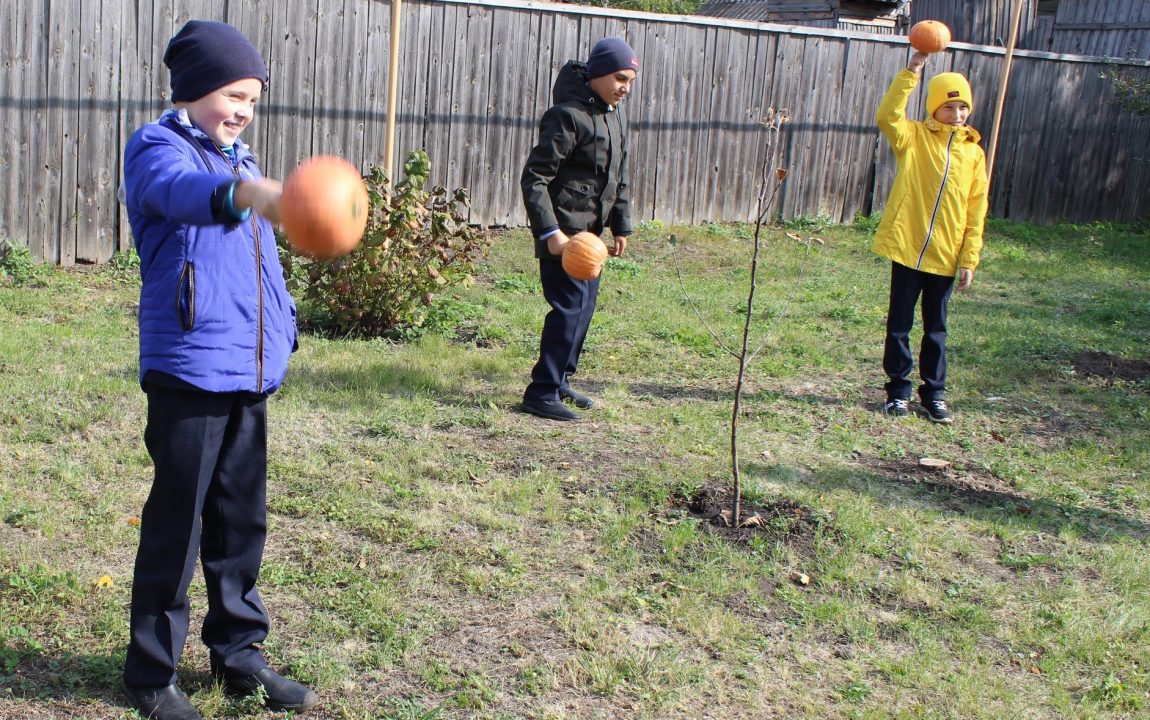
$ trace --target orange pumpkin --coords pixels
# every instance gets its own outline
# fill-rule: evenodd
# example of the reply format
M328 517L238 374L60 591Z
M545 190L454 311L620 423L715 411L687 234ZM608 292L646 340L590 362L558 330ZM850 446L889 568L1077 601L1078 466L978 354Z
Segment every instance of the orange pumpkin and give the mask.
M909 43L917 50L924 53L935 53L946 49L951 41L951 34L949 29L944 23L933 20L926 20L916 23L909 31Z
M584 231L571 236L570 240L564 248L561 260L563 269L573 278L577 280L592 280L599 276L608 255L608 250L604 242L595 234Z
M298 253L317 259L327 259L345 255L356 248L364 235L370 206L366 185L358 169L342 158L331 156L316 156L303 161L286 179L280 202L280 220L288 241Z

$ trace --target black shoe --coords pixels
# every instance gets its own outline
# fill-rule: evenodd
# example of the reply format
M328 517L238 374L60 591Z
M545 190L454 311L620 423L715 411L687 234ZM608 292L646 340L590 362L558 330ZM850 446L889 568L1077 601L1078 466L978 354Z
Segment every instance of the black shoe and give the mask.
M577 392L568 387L563 387L559 389L559 395L561 399L568 399L572 401L577 408L584 409L588 409L592 408L594 404L594 400L587 396Z
M927 412L929 418L932 422L942 424L951 424L953 421L952 413L948 410L945 399L934 399L922 403Z
M560 421L578 421L582 418L558 400L532 400L525 398L520 406L524 412L543 418Z
M891 398L887 400L882 409L883 414L896 417L905 417L909 415L909 403L907 399L903 398Z
M317 705L320 699L316 693L298 682L285 678L269 668L245 676L219 675L229 692L242 696L249 696L263 688L264 704L268 709L276 711L305 711Z
M202 716L176 684L161 687L143 687L124 685L123 690L132 705L142 716L151 720L202 720Z

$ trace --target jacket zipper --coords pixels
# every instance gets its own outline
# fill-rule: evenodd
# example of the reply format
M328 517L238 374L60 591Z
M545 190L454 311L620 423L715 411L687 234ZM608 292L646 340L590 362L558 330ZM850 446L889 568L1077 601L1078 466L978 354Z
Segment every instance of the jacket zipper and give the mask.
M948 178L951 161L951 149L956 133L952 132L947 142L946 161L938 192L932 213L924 243L918 257L916 264L915 269L921 269L923 258L931 242L936 221L946 183Z
M251 222L253 230L256 272L257 314L256 368L257 372L255 393L262 393L263 384L264 326L264 314L262 284L262 259L260 249L260 234L257 220L254 211L251 215ZM242 180L239 170L217 146L216 153L228 164L237 180Z

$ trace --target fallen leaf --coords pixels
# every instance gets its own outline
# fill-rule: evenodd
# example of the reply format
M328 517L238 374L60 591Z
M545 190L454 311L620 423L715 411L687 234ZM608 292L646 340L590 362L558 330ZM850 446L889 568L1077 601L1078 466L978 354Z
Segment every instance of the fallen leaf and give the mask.
M141 525L141 519L134 517L132 517L127 520L128 524L132 526L137 527Z
M896 528L892 527L887 527L886 530L888 533L892 533L892 534L896 533Z
M722 520L725 527L730 527L732 523L732 514L730 510L722 510L718 515Z
M103 575L93 583L94 587L100 589L110 588L114 586L114 583L112 579L109 575Z
M825 241L821 238L817 237L812 237L811 240L815 243L820 246L825 245Z
M792 571L790 574L791 581L797 584L804 586L809 585L811 581L809 576L807 574L797 571Z
M765 525L765 519L760 515L756 514L748 517L740 523L740 527L761 527Z
M486 483L485 479L481 478L472 471L468 470L468 478L470 482L474 485L482 485Z
M802 242L801 236L795 233L788 232L784 234L789 238L798 242Z
M786 168L776 168L776 176L779 181L784 180L788 176L789 172Z
M1000 443L1005 442L1006 438L1002 435L996 432L991 432L990 434L993 439Z

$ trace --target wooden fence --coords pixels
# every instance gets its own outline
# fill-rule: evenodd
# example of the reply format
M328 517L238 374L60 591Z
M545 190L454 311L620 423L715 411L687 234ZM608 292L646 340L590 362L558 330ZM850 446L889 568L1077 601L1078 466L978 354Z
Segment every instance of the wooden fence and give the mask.
M625 103L632 122L633 206L638 217L667 223L750 220L765 135L757 123L768 107L787 107L795 118L783 135L790 176L779 199L784 217L822 215L841 222L880 209L892 178L893 161L872 122L875 105L909 52L904 38L838 31L501 0L407 0L403 12L397 165L408 150L425 147L433 161L433 181L472 190L474 222L486 225L523 225L518 179L557 70L568 58L585 56L593 41L607 35L624 36L644 62L633 96ZM273 82L246 136L269 175L282 177L302 158L319 153L341 154L366 169L383 158L390 4L373 0L87 0L0 3L0 125L8 135L0 146L0 235L26 243L38 259L61 264L102 261L131 242L117 195L123 145L133 129L164 111L169 78L160 60L168 38L190 17L226 20L246 32L267 57ZM1110 107L1111 87L1098 76L1107 66L1099 59L1022 52L1016 58L993 187L992 213L1025 220L1123 220L1150 215L1150 121ZM1001 48L958 45L929 65L928 73L954 69L969 74L976 96L975 126L989 128L1002 58ZM1127 62L1120 70L1150 80L1147 62Z

